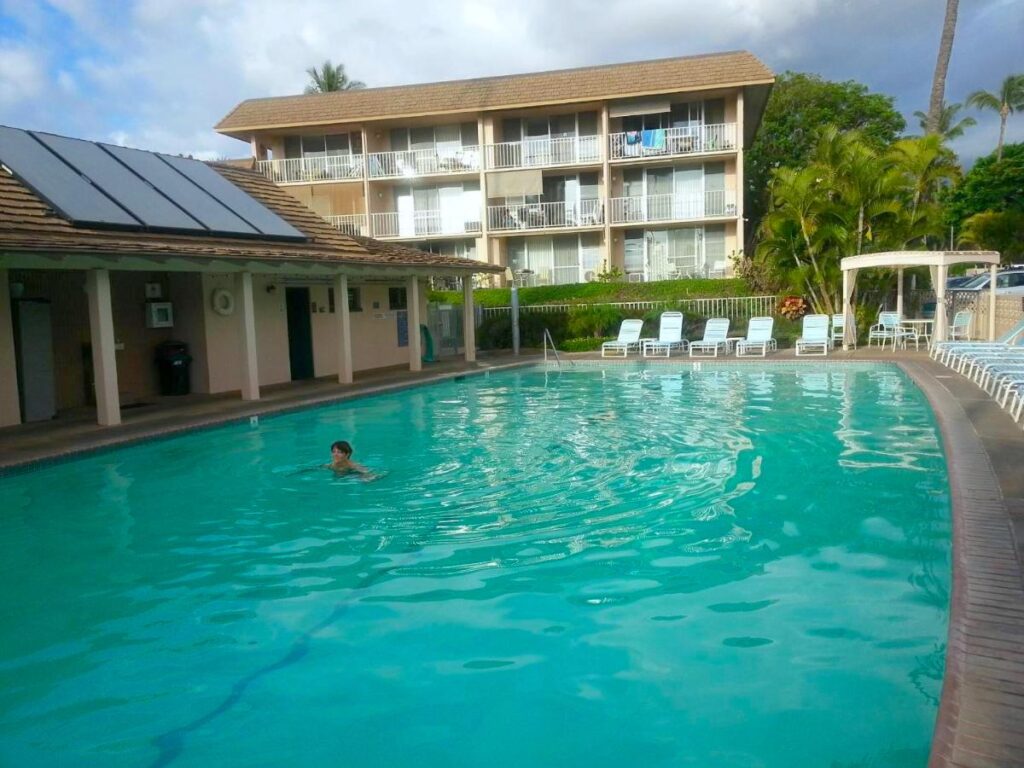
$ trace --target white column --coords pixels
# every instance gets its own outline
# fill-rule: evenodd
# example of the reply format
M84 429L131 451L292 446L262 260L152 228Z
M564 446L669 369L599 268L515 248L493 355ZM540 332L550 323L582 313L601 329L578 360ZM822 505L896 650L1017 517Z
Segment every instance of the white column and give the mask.
M997 299L996 288L998 265L994 264L990 268L990 285L989 306L988 329L988 341L994 341L996 337L996 321Z
M941 265L936 268L935 277L936 304L935 315L935 332L933 337L934 341L945 341L947 338L948 327L945 299L946 299L946 285L948 266Z
M745 212L744 203L745 197L744 193L745 189L744 166L745 148L743 144L745 135L744 127L745 115L745 107L743 90L737 92L737 108L736 112L737 128L736 147L737 145L735 190L737 215L736 224L737 251L743 251L745 247Z
M241 272L236 277L236 292L238 296L239 326L242 370L241 375L241 396L243 400L256 400L260 399L256 338L255 315L252 274L248 272Z
M12 311L10 297L8 269L0 269L0 427L11 426L21 423L14 340Z
M473 292L473 277L470 273L463 276L463 320L464 352L465 362L474 362L476 358L475 325L475 312Z
M849 285L850 281L849 270L842 271L843 283L843 309L844 325L843 350L846 352L849 348L851 307L850 304L850 292Z
M606 101L602 106L600 115L601 123L600 139L602 143L602 169L603 191L602 200L604 219L603 238L605 270L610 271L612 267L612 241L610 217L611 213L612 183L610 160L610 122L609 107Z
M348 296L348 279L346 275L336 275L334 282L338 369L338 381L342 384L351 384L353 380L353 373L351 343L351 329Z
M113 322L109 271L104 269L87 271L87 287L92 355L94 373L98 423L103 426L114 426L121 423L115 349L115 340Z
M897 273L897 297L896 312L902 319L904 308L904 268L898 268Z
M407 279L407 306L409 361L410 371L422 371L422 349L420 329L420 306L419 285L417 276L413 275Z

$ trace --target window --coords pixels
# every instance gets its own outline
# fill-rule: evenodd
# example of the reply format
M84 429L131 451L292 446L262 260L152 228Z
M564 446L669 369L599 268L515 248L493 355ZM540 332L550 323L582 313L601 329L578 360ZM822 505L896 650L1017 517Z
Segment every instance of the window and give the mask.
M361 300L361 292L359 288L355 287L348 287L348 304L350 312L358 312L362 311Z
M335 293L333 287L328 287L327 293L328 299L328 312L333 314L336 310L335 301Z
M389 310L402 310L407 309L407 292L405 287L389 287L388 292Z

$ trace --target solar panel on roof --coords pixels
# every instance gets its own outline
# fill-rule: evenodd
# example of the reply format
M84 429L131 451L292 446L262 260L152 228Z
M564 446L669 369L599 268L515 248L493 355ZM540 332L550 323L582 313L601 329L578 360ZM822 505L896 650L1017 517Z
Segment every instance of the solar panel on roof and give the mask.
M101 189L147 227L190 230L205 232L206 228L175 205L95 143L82 140L41 133L31 134L47 146Z
M145 179L194 218L216 233L255 235L261 234L256 229L163 161L155 154L123 147L104 145L104 149Z
M161 159L173 167L252 225L265 235L278 237L305 238L304 234L204 163L194 160L160 154Z
M0 125L0 160L29 187L64 217L73 221L112 226L139 226L139 222L107 197L96 187L51 152L27 131Z

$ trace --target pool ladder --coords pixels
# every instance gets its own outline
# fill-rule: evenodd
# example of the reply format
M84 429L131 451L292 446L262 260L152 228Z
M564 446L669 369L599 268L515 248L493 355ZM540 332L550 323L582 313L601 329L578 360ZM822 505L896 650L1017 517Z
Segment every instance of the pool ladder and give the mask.
M548 362L548 346L549 344L555 360L559 368L561 367L561 362L560 357L552 337L548 328L545 326L543 337L543 349L545 362ZM569 365L574 365L573 361L569 360Z

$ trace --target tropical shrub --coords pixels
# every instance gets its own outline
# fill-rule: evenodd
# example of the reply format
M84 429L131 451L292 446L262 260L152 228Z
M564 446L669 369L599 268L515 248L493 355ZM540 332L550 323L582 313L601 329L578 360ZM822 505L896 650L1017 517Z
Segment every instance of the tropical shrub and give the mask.
M799 320L808 313L809 307L807 303L802 297L792 296L788 296L782 299L778 307L778 313L783 317L793 321Z

